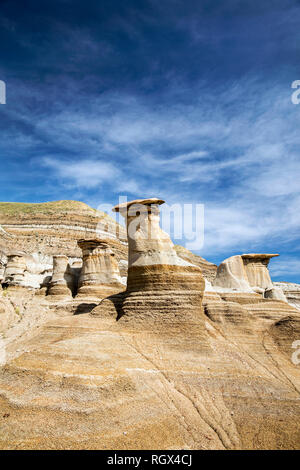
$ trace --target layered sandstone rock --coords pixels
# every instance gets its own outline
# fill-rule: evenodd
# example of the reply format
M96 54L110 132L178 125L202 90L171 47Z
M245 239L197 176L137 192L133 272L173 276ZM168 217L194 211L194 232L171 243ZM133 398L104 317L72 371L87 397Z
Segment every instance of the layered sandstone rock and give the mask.
M273 287L267 288L265 289L264 294L264 298L267 298L275 300L280 300L286 302L287 302L287 299L282 289L279 287L271 286Z
M251 288L256 289L256 288L264 290L267 289L272 289L273 285L270 276L268 268L269 262L271 258L279 256L278 254L243 254L242 257L248 281Z
M263 267L247 267L232 262L229 281L233 283L232 273L244 276L248 290L211 286L202 299L204 283L199 270L190 259L180 260L169 238L159 227L159 205L162 200L141 200L140 215L129 205L118 207L126 215L129 244L129 275L127 292L108 296L94 310L95 315L69 315L69 305L74 306L76 299L55 304L29 290L5 290L0 293L0 327L4 325L3 343L0 342L0 409L0 445L1 449L300 449L299 421L300 417L299 391L300 385L299 365L293 362L294 344L300 337L300 313L285 302L262 297L261 293L264 284L265 296L274 295ZM81 270L81 254L78 248L67 261L63 261L64 269L77 279ZM104 272L111 279L117 272L111 260L116 259L107 253ZM36 270L36 276L42 270L29 266L33 260L27 256L25 273ZM38 257L43 266L48 266L53 254L48 254L49 258ZM6 360L1 363L1 343L5 346ZM293 287L291 296L297 294L298 288ZM60 252L55 244L55 253Z
M187 324L203 325L202 308L201 304L204 290L204 281L200 268L178 257L170 238L159 226L159 206L165 201L153 198L148 199L132 201L123 205L116 206L114 211L120 211L126 220L128 244L129 248L128 259L128 271L127 288L122 299L118 297L105 300L92 313L96 315L101 315L109 303L109 309L115 307L118 317L125 321L132 321L134 325L142 321L152 321L160 323L169 322ZM204 333L204 326L200 335Z
M0 203L0 223L3 229L0 233L0 253L2 246L5 253L13 252L16 248L30 256L42 256L51 258L55 255L60 254L73 258L81 258L81 251L77 244L78 239L104 238L110 240L110 245L115 254L118 261L127 260L126 230L105 213L94 209L79 201L55 201L45 203L30 204L18 203ZM126 266L120 266L122 276L126 276Z
M233 289L246 292L250 292L251 290L242 257L240 255L236 255L229 258L223 261L219 266L217 270L216 278L213 282L213 286L228 289Z
M209 293L204 294L205 324L210 352L201 347L202 339L195 324L186 325L179 321L176 329L162 321L149 328L149 323L140 323L138 330L112 317L92 317L87 314L61 318L53 317L40 327L39 333L16 345L8 344L7 349L8 360L0 375L0 416L9 415L9 419L3 419L0 428L0 449L184 449L300 449L299 423L300 415L299 393L300 387L299 367L292 362L293 342L300 334L299 324L300 314L286 303L264 299L256 293ZM222 300L221 296L229 296L230 300ZM240 302L233 300L237 294Z
M128 252L126 236L126 230L103 212L96 210L81 202L75 201L55 201L46 203L31 204L15 203L0 203L0 223L2 227L0 231L0 257L2 252L6 254L14 251L16 247L36 262L37 266L33 270L35 276L28 276L28 283L32 283L31 287L38 288L38 281L42 286L46 282L41 278L43 271L47 271L49 266L53 265L52 259L53 255L62 254L68 256L70 260L75 258L79 259L82 255L81 251L77 244L77 240L82 238L87 239L97 238L104 239L109 239L109 244L117 259L122 279L126 284L128 261ZM217 267L199 256L180 246L175 246L178 256L201 268L204 276L210 281L214 278Z
M206 281L212 283L216 277L217 269L217 265L208 261L202 257L179 245L174 245L175 250L178 256L193 265L200 267L202 274Z
M4 279L5 267L5 265L1 264L1 261L0 264L0 286Z
M289 303L293 306L299 309L300 309L300 284L285 282L274 282L274 286L282 290Z
M103 298L116 292L119 292L124 289L124 285L122 283L117 260L107 241L95 239L85 240L83 239L78 241L78 246L82 249L83 263L78 283L78 292L77 297L90 297Z
M2 339L1 334L5 333L9 327L15 323L19 318L17 313L13 307L11 303L9 302L7 298L1 296L0 301L0 344ZM0 364L1 366L1 362L0 360Z
M50 296L61 298L72 298L72 291L74 287L74 280L72 276L69 271L69 260L67 256L63 255L55 255L53 258L53 274L50 282L48 294Z
M242 292L256 292L261 294L267 298L271 298L279 300L287 300L280 288L274 288L268 269L268 265L271 258L279 256L278 254L244 254L233 256L225 260L219 265L216 276L213 282L213 288L220 290L232 290Z
M21 252L15 252L8 255L7 265L6 266L4 276L4 283L10 286L24 286L25 282L24 277L27 267L25 254Z

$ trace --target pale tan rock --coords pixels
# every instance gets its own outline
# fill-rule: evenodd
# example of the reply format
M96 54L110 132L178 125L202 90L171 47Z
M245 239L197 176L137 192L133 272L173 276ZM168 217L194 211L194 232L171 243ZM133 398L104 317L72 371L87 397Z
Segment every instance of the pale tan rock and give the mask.
M5 265L0 261L0 286L3 281L4 279L5 268Z
M202 272L203 277L208 283L212 283L216 276L217 269L217 265L208 261L202 257L179 245L174 245L177 255L188 262L196 266L199 266Z
M293 345L300 337L300 313L285 302L261 297L251 288L249 292L239 292L229 288L206 292L202 300L203 284L192 264L150 264L158 259L160 247L165 258L174 260L174 255L163 235L155 228L154 252L147 252L147 243L139 236L135 241L134 261L129 270L129 290L104 299L96 309L98 315L62 315L76 301L60 302L56 306L25 288L1 292L0 297L14 314L5 331L4 344L8 361L0 372L0 449L167 449L299 449L300 391L299 366L292 361ZM262 275L256 271L254 285ZM148 224L157 228L147 214ZM69 259L70 270L75 266ZM291 292L299 292L294 286Z
M286 302L287 302L287 299L283 291L280 287L272 286L274 287L268 288L266 289L264 293L264 297L276 300L280 300Z
M169 236L159 226L159 205L164 201L154 198L134 201L115 207L115 211L120 211L126 220L129 251L128 258L128 271L127 288L121 303L119 297L117 303L116 314L123 321L135 325L142 321L148 321L161 323L166 322L175 324L179 323L192 325L199 330L199 338L206 335L203 323L202 299L204 290L204 281L200 268L178 257ZM102 315L102 302L91 314Z
M274 286L280 288L283 292L289 304L295 307L300 310L300 284L295 283L283 282L273 282Z
M27 268L25 254L21 252L9 253L7 263L5 270L4 277L4 283L10 286L24 286L24 275Z
M99 298L103 298L109 295L120 291L124 289L124 285L122 283L117 260L107 241L95 239L87 240L78 240L78 244L82 250L83 260L83 264L78 283L78 290L77 297L81 297L90 296Z
M125 203L115 207L114 210L121 213L126 218L128 246L129 251L128 260L128 268L135 266L166 265L180 265L191 266L190 262L184 260L177 255L174 245L170 239L169 235L160 228L159 224L160 218L159 211L159 207L164 201L156 198L144 199L140 199Z
M67 256L63 255L54 255L53 258L53 273L52 278L50 282L48 294L49 296L59 298L65 298L67 299L72 297L72 288L73 280L68 271L69 271L68 263L69 261Z
M219 266L217 270L216 278L213 282L213 286L218 287L224 288L235 289L241 291L247 292L251 291L248 279L247 274L243 261L242 257L240 255L236 255L229 258L223 261Z
M269 262L271 258L280 256L277 254L243 254L242 257L246 272L249 284L253 288L258 287L264 290L269 289L273 287L268 268Z
M121 275L126 285L128 250L125 229L106 214L90 207L82 202L74 201L52 201L54 202L32 204L14 203L0 203L0 223L4 229L2 233L0 229L0 258L2 253L11 252L17 249L25 253L27 257L34 258L36 265L32 271L26 275L26 282L30 287L38 289L44 282L42 275L48 276L47 269L52 267L52 259L54 255L65 254L70 260L81 257L81 251L77 244L77 240L81 238L90 239L94 238L109 239L109 243L118 261ZM211 281L215 276L216 266L182 247L176 247L179 256L193 264L199 265L203 272L203 276Z
M298 368L291 360L291 344L299 334L300 313L283 302L270 301L257 296L257 302L248 304L222 300L219 294L205 293L205 325L211 350L203 350L198 328L178 322L176 328L163 322L155 324L155 329L140 323L138 330L110 316L92 318L86 315L53 319L41 327L41 332L20 345L21 351L11 357L0 377L0 415L9 414L9 418L2 421L0 429L0 449L154 449L299 449L299 423L300 413L299 394L300 378Z
M213 286L218 289L230 289L242 292L256 292L264 295L265 289L272 289L273 286L268 269L268 265L271 258L279 256L278 254L245 254L241 255L236 255L225 260L219 265L215 279L213 282Z
M18 319L19 318L17 313L14 309L12 305L6 297L2 297L1 299L0 297L0 334L6 332L9 327L15 323ZM1 335L0 337L0 343L1 341Z

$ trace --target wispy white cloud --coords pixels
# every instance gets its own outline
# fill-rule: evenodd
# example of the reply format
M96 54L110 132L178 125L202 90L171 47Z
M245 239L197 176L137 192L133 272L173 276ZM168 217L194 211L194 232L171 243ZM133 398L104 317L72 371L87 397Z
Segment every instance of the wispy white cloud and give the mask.
M299 276L300 270L300 258L294 257L283 256L270 263L269 268L272 277L287 279L294 276Z
M112 181L121 177L121 171L113 165L107 162L91 160L92 159L83 159L79 161L67 161L59 160L55 158L45 157L41 163L48 168L54 170L56 176L63 181L71 183L76 187L76 186L80 187L93 188L102 184L108 181Z
M297 152L300 142L300 135L297 122L300 108L290 103L290 83L283 87L251 78L241 83L234 83L228 88L211 91L202 82L189 91L190 99L182 99L181 91L175 86L168 89L157 103L130 93L108 92L87 102L84 93L75 106L58 101L52 110L35 118L35 131L27 142L31 149L36 145L36 155L31 159L36 170L47 171L48 182L69 191L80 191L84 200L85 191L89 192L87 198L107 202L107 197L114 204L119 193L126 194L130 197L157 196L165 198L167 202L192 202L205 204L205 243L201 255L209 257L226 257L234 252L261 251L274 242L278 251L299 242L300 218L299 206L300 200L300 164ZM26 126L30 125L25 102L18 118ZM14 151L20 151L27 135L25 131L20 133ZM55 145L54 153L45 152L45 142ZM38 152L43 141L43 153ZM71 96L76 91L68 89ZM7 133L3 138L12 138Z

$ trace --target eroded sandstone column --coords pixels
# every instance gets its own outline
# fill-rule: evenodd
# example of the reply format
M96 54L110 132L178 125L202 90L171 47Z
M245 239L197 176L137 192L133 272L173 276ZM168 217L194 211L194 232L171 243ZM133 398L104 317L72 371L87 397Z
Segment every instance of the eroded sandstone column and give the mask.
M243 260L240 255L235 255L224 260L218 267L216 277L213 282L213 286L222 289L230 289L243 292L252 292Z
M1 284L4 280L5 269L5 265L0 262L0 286Z
M114 210L121 213L126 219L129 252L128 257L128 274L127 287L122 306L122 312L126 318L134 317L136 321L148 318L160 322L170 320L171 323L198 323L202 321L202 300L204 289L204 280L200 268L191 264L177 256L174 246L168 234L163 231L159 225L160 218L159 207L164 201L156 198L133 201L116 206Z
M90 296L99 298L103 298L114 293L124 290L124 285L122 284L117 260L107 241L98 239L91 239L87 240L83 239L78 241L78 245L82 249L83 257L83 264L78 283L78 295L83 297Z
M239 255L233 256L223 261L218 268L216 277L213 283L213 286L218 289L223 291L230 290L241 292L257 293L261 294L266 298L271 298L279 300L286 300L282 290L274 287L270 275L268 268L269 262L271 258L279 256L278 254L243 254Z
M54 255L53 258L53 273L52 278L49 284L49 288L48 295L60 297L65 298L72 298L72 276L69 275L68 257L64 255Z
M278 254L243 254L241 256L243 260L249 283L252 288L259 288L263 290L268 289L272 289L273 285L270 276L268 268L269 262L271 258L279 256Z
M15 252L8 255L7 260L7 264L5 269L4 278L4 283L10 286L24 286L24 277L27 266L26 261L25 254L21 252Z

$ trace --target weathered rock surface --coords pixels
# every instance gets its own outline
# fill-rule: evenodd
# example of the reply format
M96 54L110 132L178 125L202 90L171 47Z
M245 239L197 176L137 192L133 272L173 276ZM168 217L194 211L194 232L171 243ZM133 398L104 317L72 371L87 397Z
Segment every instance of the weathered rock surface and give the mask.
M188 323L193 325L199 331L199 335L204 334L204 330L201 326L204 320L201 304L204 290L204 281L200 268L189 263L178 256L168 235L159 227L159 205L164 201L155 198L128 202L126 205L115 206L115 210L120 211L126 220L129 250L128 257L128 271L127 288L120 307L120 296L117 297L118 305L117 313L121 322L128 322L133 326L143 321L158 322L164 321L173 326L179 322L183 325ZM92 313L97 316L102 314L102 303Z
M0 292L0 430L0 449L300 449L300 365L293 361L294 342L300 339L300 311L284 301L275 299L276 291L265 275L265 267L251 266L229 263L230 282L235 282L234 276L246 272L247 290L211 286L206 280L208 289L204 292L204 281L199 268L187 254L181 259L168 236L159 227L159 200L142 201L147 210L138 214L130 214L127 226L132 222L134 229L129 240L129 271L127 291L108 296L97 305L90 296L53 301L53 296L36 295L37 291L16 284ZM63 271L71 273L72 283L81 273L81 253L77 248L64 251L59 234L52 231L55 246L37 257L25 247L30 238L22 246L26 262L23 278L35 269L29 262L45 261L44 279L53 255L63 254L64 266L57 279L68 285ZM109 249L103 247L102 258L101 282L119 278L114 260L122 261L126 273L127 246L118 239L108 242L116 256L112 257ZM298 295L298 285L283 287L289 299ZM264 289L271 298L263 298L260 285L266 285ZM153 213L149 211L149 204L157 205ZM98 238L89 232L84 239ZM89 267L87 274L95 272ZM124 206L125 216L129 208ZM34 275L40 275L40 267Z
M208 347L203 348L202 338L197 327L179 322L173 328L163 320L151 328L151 321L133 329L113 316L97 317L82 315L61 318L53 316L26 341L21 342L19 353L9 343L8 348L9 361L0 373L0 415L10 415L0 423L0 445L1 449L171 449L300 449L299 419L300 415L300 370L291 360L291 342L299 336L300 313L286 303L270 301L256 294L249 294L251 303L229 301L221 299L218 294L209 293L204 296L205 318L204 325Z
M280 288L283 292L289 303L293 306L299 309L300 309L300 284L285 282L274 282L274 286Z
M258 288L263 290L272 288L273 286L268 269L268 265L271 258L279 256L278 254L243 254L242 257L247 277L250 287L254 289Z
M83 264L78 283L78 290L77 297L87 297L92 296L101 299L107 296L124 290L124 285L121 278L118 264L108 242L104 240L92 239L87 240L83 239L78 241L78 246L82 249L83 259Z
M70 271L69 260L67 256L63 255L54 255L53 258L53 274L51 280L49 284L49 290L48 295L51 296L58 297L62 299L67 298L71 298L74 288L74 279Z
M128 254L126 230L103 212L98 211L81 202L75 201L55 201L46 203L31 204L15 203L0 203L0 279L2 266L6 264L6 255L13 253L17 249L25 254L27 263L26 284L33 288L37 288L41 286L46 286L52 275L53 256L61 254L68 257L71 265L72 260L81 260L82 253L77 244L78 239L90 239L94 238L109 239L110 246L117 259L123 283L126 283L128 260ZM204 265L203 274L211 280L217 267L200 257L181 247L176 247L179 256L202 268Z
M268 298L287 301L283 292L279 287L274 287L268 269L268 265L271 258L279 256L278 254L244 254L242 255L235 255L223 261L218 267L216 276L212 283L214 288L219 291L230 290L242 292L257 292Z
M179 245L174 245L175 250L178 256L190 263L196 266L200 267L203 276L207 281L211 282L215 279L217 271L217 265L210 262L200 256L193 253L187 249Z

